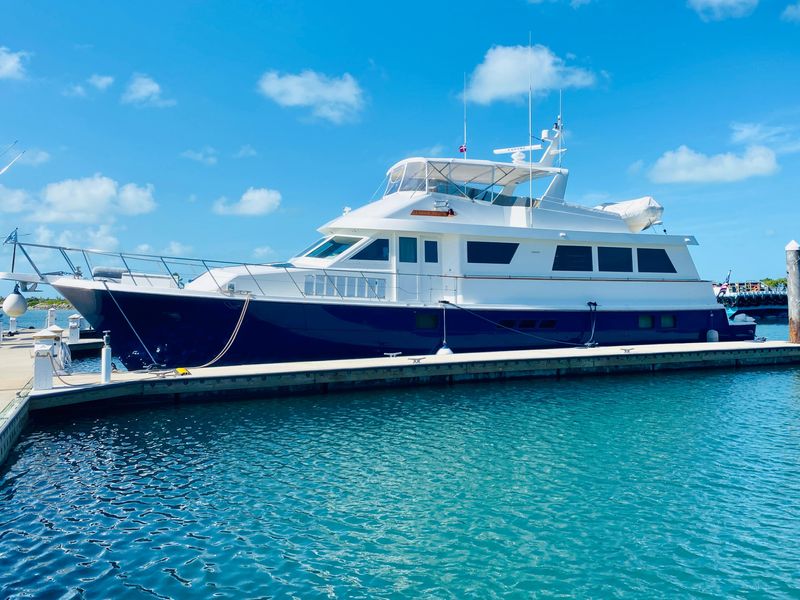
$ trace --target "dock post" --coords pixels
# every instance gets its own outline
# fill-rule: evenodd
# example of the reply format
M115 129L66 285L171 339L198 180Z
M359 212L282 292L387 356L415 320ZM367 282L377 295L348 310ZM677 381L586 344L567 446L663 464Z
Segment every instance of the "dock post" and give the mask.
M110 331L103 331L103 341L104 345L101 351L101 384L109 384L111 380L111 360Z
M51 352L52 346L47 343L37 344L34 345L34 364L33 387L33 391L44 390L50 390L53 386L53 365Z
M800 343L800 245L797 241L793 240L785 247L786 255L787 283L788 315L789 325L789 343Z
M15 317L10 317L9 320L9 333L12 334L16 334L17 332L17 318Z
M49 310L48 308L47 319L47 323L45 327L46 328L56 325L56 311L54 308L50 308Z
M68 343L72 344L77 343L80 339L80 324L81 316L76 314L72 314L68 319L69 323L68 330Z

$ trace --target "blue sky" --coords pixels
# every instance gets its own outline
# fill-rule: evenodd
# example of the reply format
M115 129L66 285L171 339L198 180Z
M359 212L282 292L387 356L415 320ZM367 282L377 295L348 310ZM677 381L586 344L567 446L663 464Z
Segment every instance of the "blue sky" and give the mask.
M784 244L800 235L800 8L798 0L699 0L664 2L593 0L507 0L488 2L209 2L67 3L0 1L0 146L13 142L27 154L0 177L0 232L19 226L29 239L119 250L166 252L235 260L275 260L287 257L316 238L315 228L342 211L369 201L391 163L417 153L455 156L462 137L462 78L468 75L470 157L491 158L491 148L526 143L528 59L533 74L535 130L549 126L558 112L558 88L563 88L567 146L564 165L571 169L567 200L590 205L651 195L664 205L667 232L697 235L701 245L692 252L703 277L716 279L733 267L735 279L782 275ZM525 48L530 30L534 47L530 56Z

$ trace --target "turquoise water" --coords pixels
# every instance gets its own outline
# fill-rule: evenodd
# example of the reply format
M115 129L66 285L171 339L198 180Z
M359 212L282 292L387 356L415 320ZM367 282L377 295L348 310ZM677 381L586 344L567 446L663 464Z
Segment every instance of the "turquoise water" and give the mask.
M114 598L164 597L435 598L552 597L800 597L800 370L784 368L487 384L333 395L322 397L182 405L33 419L0 475L0 587L6 596Z

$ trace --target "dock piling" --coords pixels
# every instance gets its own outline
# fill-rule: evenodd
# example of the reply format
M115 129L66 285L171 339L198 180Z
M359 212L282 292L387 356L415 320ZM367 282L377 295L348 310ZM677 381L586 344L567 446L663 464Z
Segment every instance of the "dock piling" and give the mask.
M69 323L68 330L68 343L72 344L77 343L80 339L80 325L81 315L73 314L68 319Z
M47 318L45 328L51 327L56 325L56 318L57 316L55 308L50 308L47 312Z
M789 343L800 343L800 245L796 240L792 240L785 248L786 252L787 286L789 330Z
M12 334L16 334L17 332L17 318L15 317L10 317L9 320L9 333Z
M111 380L111 372L112 368L111 361L112 356L110 342L110 331L103 331L103 347L101 351L101 384L109 384Z

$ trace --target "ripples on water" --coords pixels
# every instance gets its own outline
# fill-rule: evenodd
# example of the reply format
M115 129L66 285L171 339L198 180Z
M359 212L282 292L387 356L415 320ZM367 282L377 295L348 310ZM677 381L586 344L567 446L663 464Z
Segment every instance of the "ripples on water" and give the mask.
M0 586L5 596L168 597L206 596L245 597L472 597L569 595L578 597L696 595L721 597L800 594L800 371L782 369L470 385L293 399L173 406L63 417L58 421L33 420L0 476Z

